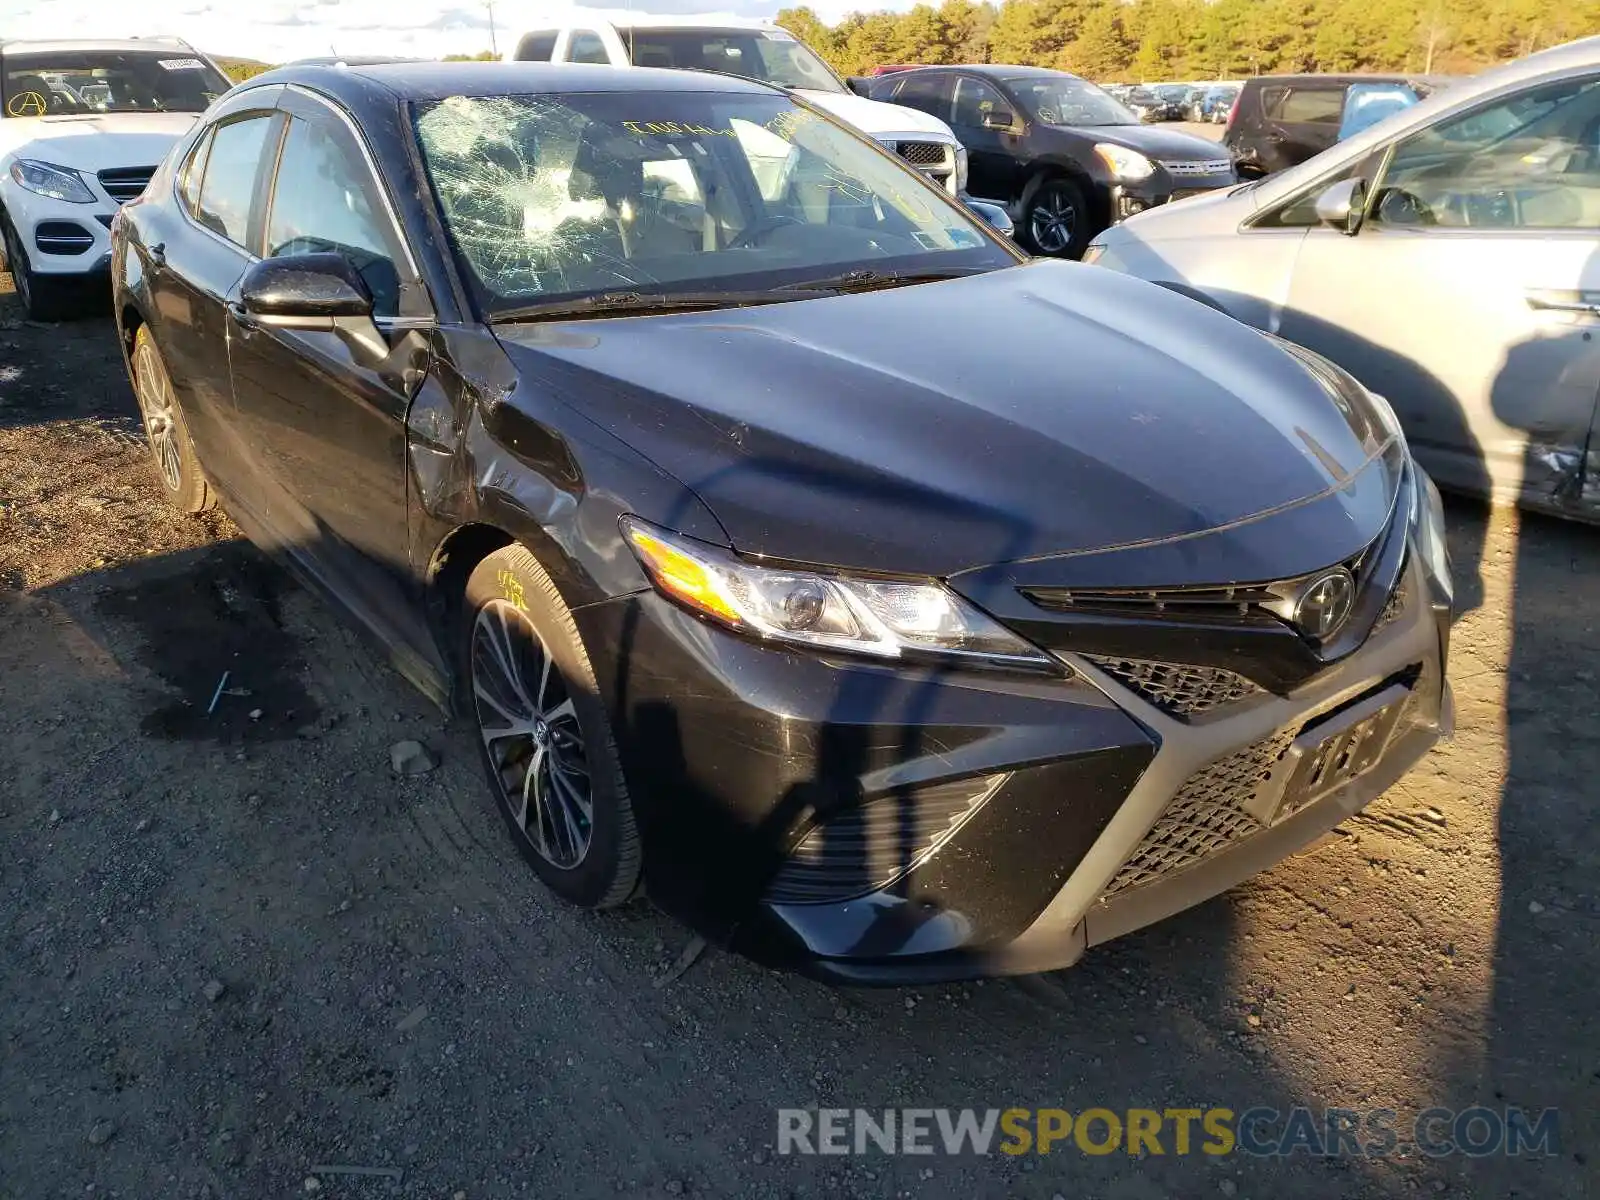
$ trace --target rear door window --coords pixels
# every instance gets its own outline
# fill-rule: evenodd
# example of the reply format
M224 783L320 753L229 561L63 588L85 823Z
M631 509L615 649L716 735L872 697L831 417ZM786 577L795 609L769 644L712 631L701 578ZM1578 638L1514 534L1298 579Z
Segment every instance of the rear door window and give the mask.
M572 35L567 56L568 61L576 63L607 65L610 61L603 43L598 35L591 31L578 31Z
M551 60L558 35L556 31L539 31L526 34L518 43L515 54L516 61L536 61L547 62Z
M1323 124L1338 127L1343 117L1345 87L1282 86L1264 89L1262 99L1263 111L1268 119L1282 124Z
M892 102L919 110L944 120L949 120L951 113L952 82L950 77L941 75L923 75L919 74L903 80L893 93Z
M197 221L213 232L242 247L248 247L248 230L263 149L273 122L271 114L258 114L217 126L212 136L195 216Z

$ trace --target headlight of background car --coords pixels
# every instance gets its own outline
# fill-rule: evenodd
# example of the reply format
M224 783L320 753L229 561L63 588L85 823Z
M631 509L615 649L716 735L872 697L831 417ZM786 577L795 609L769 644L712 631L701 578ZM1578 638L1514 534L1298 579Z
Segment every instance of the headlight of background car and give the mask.
M658 591L694 612L741 633L766 640L887 658L950 658L1002 667L1061 670L1056 661L1004 628L937 582L885 580L757 565L735 557L731 552L624 517L623 533Z
M956 159L955 176L956 190L958 194L965 192L967 186L969 171L969 155L967 149L959 144L956 148Z
M1148 157L1134 150L1110 144L1096 144L1094 150L1116 178L1130 182L1137 182L1149 178L1154 170L1154 165Z
M97 199L76 171L34 160L21 159L11 165L10 174L19 186L34 193L72 203L94 203Z

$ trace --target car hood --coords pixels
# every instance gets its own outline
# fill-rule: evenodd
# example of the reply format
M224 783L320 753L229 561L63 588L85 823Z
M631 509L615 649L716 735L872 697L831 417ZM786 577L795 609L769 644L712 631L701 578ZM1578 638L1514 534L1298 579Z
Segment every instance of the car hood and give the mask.
M107 169L156 166L164 159L174 143L192 127L200 113L113 113L92 115L31 118L8 118L0 123L1 148L12 155L39 160L91 173Z
M531 395L558 397L682 481L708 505L740 552L851 568L946 576L974 566L1193 535L1329 493L1349 499L1342 523L1378 532L1388 510L1351 481L1376 455L1306 369L1255 331L1165 289L1091 266L1043 261L948 282L710 313L502 326L496 329Z
M1156 160L1177 161L1223 161L1229 158L1227 150L1219 143L1189 134L1148 125L1113 125L1062 127L1094 140L1136 150Z
M870 135L890 133L925 133L941 135L944 140L955 141L954 136L948 125L937 117L908 107L873 100L850 93L839 93L802 89L795 89L800 97Z

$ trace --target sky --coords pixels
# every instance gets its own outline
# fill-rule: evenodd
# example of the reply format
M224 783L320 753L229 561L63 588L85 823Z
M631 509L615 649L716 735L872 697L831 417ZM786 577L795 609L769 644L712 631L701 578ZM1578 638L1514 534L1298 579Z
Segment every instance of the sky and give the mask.
M490 48L489 9L481 0L0 0L0 37L120 37L162 34L182 36L205 52L279 62L296 57L330 54L393 54L436 57L452 53L473 53ZM792 0L645 0L634 7L656 13L717 13L769 18ZM502 53L514 40L514 32L557 22L568 6L494 0L494 14ZM830 22L855 9L908 8L913 0L812 0L811 7Z

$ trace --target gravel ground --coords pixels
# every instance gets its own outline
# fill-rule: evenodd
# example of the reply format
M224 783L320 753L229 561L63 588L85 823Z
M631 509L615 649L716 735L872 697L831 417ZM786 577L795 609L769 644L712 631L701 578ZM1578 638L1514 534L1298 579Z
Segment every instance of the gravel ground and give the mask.
M909 992L839 992L710 951L673 978L688 932L644 903L600 918L556 906L518 859L480 781L468 732L445 722L336 617L242 542L225 517L181 519L162 508L106 319L33 328L0 299L0 1197L567 1196L906 1197L1576 1197L1596 1194L1600 1040L1592 989L1600 974L1598 531L1453 504L1450 517L1462 599L1452 659L1460 733L1331 842L1198 909L1091 954L1071 973ZM776 1108L791 1106L1253 1107L1301 1105L1417 1111L1431 1105L1560 1108L1560 1153L1532 1158L1324 1160L1129 1154L856 1159L776 1157ZM425 742L441 765L421 778L394 778L389 746L406 737ZM326 1165L386 1168L385 1176L328 1172Z

